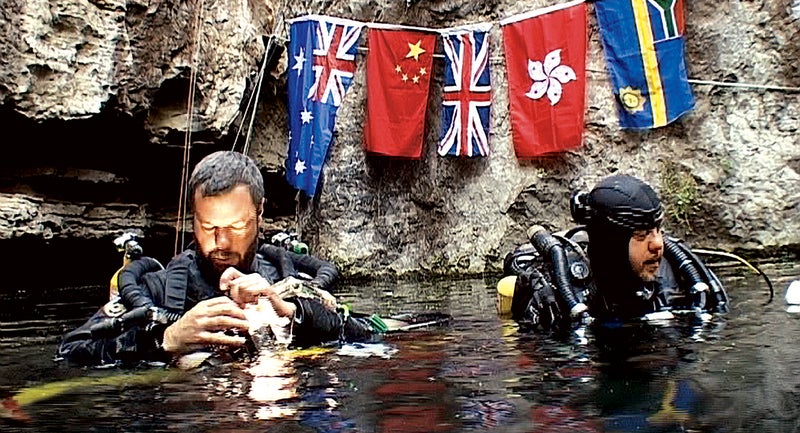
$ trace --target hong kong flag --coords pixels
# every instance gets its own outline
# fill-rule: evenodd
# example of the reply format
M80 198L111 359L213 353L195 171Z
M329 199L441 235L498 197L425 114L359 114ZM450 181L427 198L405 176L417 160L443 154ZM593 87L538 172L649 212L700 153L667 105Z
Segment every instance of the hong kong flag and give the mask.
M383 155L416 159L421 158L424 140L425 123L432 70L432 61L438 34L389 26L374 27L371 23L368 33L367 76L367 112L364 130L364 142L366 151Z
M585 67L587 47L587 19L586 4L581 0L536 10L506 19L501 22L505 50L512 133L517 158L526 159L579 147L583 140L585 97Z

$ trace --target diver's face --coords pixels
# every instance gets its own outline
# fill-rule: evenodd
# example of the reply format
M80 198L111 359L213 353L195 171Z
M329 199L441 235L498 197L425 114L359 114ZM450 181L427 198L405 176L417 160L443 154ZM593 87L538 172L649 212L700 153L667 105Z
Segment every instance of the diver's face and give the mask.
M260 209L256 209L252 201L249 190L246 185L238 185L225 194L203 197L197 190L194 194L194 221L193 226L196 242L201 255L210 263L217 272L221 273L229 267L234 266L244 271L248 270L255 253L260 215Z
M635 230L629 242L629 259L633 272L644 281L651 282L656 280L660 262L663 254L663 235L660 228L655 228L648 230Z

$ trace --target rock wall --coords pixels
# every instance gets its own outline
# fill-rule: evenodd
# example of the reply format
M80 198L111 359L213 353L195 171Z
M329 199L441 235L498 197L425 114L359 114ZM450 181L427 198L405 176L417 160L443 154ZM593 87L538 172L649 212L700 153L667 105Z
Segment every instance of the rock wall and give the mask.
M359 20L441 28L500 19L558 1L306 1L302 2L182 1L129 2L68 0L27 2L8 0L0 8L0 124L4 125L6 158L0 161L0 199L3 217L0 238L114 238L126 224L151 236L173 236L182 169L212 150L246 147L262 166L271 196L267 226L296 226L318 254L336 263L349 277L448 276L498 272L505 252L524 239L524 231L535 222L554 230L571 226L567 199L573 190L589 188L608 173L620 171L640 176L655 186L669 207L668 230L695 245L756 253L786 249L797 252L800 238L800 3L783 0L686 2L687 63L697 102L696 109L673 125L646 132L630 132L619 129L592 5L589 9L590 34L585 144L575 151L529 161L516 160L512 147L502 37L498 24L492 30L491 64L494 88L490 158L463 160L437 157L435 150L439 121L436 101L441 94L441 75L435 75L429 111L425 157L418 162L365 155L362 145L366 90L363 55L359 57L355 81L339 111L336 137L318 196L311 200L299 195L282 180L287 134L285 103L287 55L270 35L287 36L286 19L312 12ZM187 123L187 100L193 96L192 121ZM261 87L257 79L262 63L268 72ZM184 154L184 142L192 142L191 153ZM441 74L441 58L434 71Z

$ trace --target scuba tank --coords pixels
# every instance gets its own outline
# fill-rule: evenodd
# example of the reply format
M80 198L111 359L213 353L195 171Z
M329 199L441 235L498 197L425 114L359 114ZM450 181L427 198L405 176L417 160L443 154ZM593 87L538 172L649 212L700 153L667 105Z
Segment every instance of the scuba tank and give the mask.
M119 252L124 253L122 266L115 272L111 278L110 283L109 299L112 299L119 295L119 288L118 284L120 272L132 261L142 256L143 250L141 246L138 242L137 235L131 232L127 232L116 238L115 238L113 242Z
M123 253L123 264L113 275L110 282L110 300L118 297L130 308L152 305L152 301L138 286L138 277L146 273L163 269L163 265L155 259L143 255L143 249L136 234L127 232L113 240L118 251Z

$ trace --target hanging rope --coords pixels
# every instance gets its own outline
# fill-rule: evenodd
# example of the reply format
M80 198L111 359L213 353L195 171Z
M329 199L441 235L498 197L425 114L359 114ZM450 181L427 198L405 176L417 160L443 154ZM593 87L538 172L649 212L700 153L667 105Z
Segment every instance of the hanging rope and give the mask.
M254 121L256 117L258 102L260 97L262 85L266 72L266 67L269 61L274 39L270 37L267 44L266 51L258 76L258 82L255 91L256 96L248 126L243 153L247 154L249 147Z
M284 14L286 6L286 0L281 5L276 22L272 29L272 33L268 37L264 58L258 72L256 79L256 86L249 98L237 130L231 150L236 150L239 138L242 134L242 126L249 113L250 117L243 147L242 153L247 154L249 150L250 140L257 111L262 86L266 72L266 68L272 58L273 53L273 48L277 40L289 41L277 35L279 28L283 26L285 31Z
M187 212L188 196L187 187L189 174L188 169L190 157L191 143L191 136L193 120L195 99L195 93L197 77L197 63L199 55L201 35L200 30L202 22L202 13L204 4L204 0L200 0L195 17L194 32L190 37L193 42L193 50L191 51L190 66L189 93L187 100L186 131L184 143L183 161L179 195L178 212L176 224L176 234L174 250L174 256L185 247L185 217Z
M252 107L253 114L250 116L254 118L260 92L261 83L263 79L263 74L267 61L266 54L265 56L256 78L256 89L251 94L246 105L240 121L237 130L231 150L235 152L239 138L242 134L242 126ZM243 153L247 153L249 138L249 130L248 130L245 142ZM266 48L267 52L270 48L269 41ZM252 128L252 121L250 124Z
M260 68L257 78L257 85L250 99L253 101L252 105L252 109L242 153L246 154L248 153L253 126L257 111L258 104L261 92L262 85L266 72L266 67L270 59L270 55L274 42L274 38L270 37L267 43L265 55ZM242 134L237 134L236 139Z

